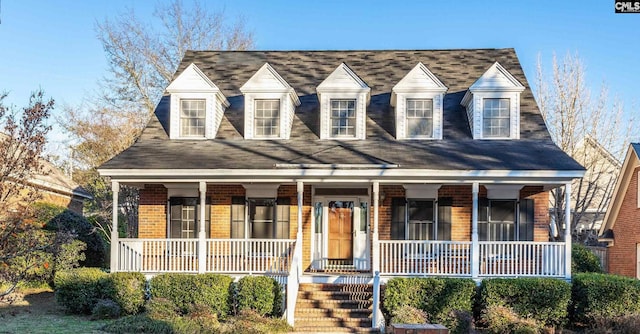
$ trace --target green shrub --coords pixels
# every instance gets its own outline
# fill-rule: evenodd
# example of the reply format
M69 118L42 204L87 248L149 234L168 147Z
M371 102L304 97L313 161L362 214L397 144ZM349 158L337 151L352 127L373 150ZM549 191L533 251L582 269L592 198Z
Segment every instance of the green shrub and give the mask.
M233 280L230 276L214 274L200 274L196 275L184 274L163 274L153 277L150 281L151 298L164 298L173 302L182 314L186 314L193 305L202 305L210 307L219 318L223 318L229 313L231 300L231 288Z
M115 319L121 316L121 308L117 303L110 299L100 299L95 305L92 310L92 319L96 320L107 319Z
M175 304L171 301L165 298L154 298L147 301L145 305L145 310L147 315L151 318L161 320L169 319L180 316L180 311Z
M612 319L632 314L640 314L640 281L635 279L612 275L589 273L575 274L573 278L572 295L571 316L573 321L587 324L592 323L597 319Z
M71 233L77 236L77 240L83 241L86 245L85 258L80 264L87 267L103 267L105 260L106 248L103 240L95 230L93 225L84 217L64 207L47 203L34 203L34 209L36 221L44 225L46 230Z
M217 333L226 334L250 334L287 333L291 331L291 328L284 319L276 318L269 318L261 316L255 312L250 310L245 310L240 312L237 316L229 318L226 323L222 323Z
M108 298L116 302L121 308L124 314L138 314L144 305L145 297L146 278L142 273L136 272L116 272L111 274L105 279L104 295Z
M54 279L55 285L55 296L57 303L64 307L69 313L79 313L90 314L97 301L102 298L102 290L107 274L96 268L77 268L67 271L57 272Z
M510 307L520 318L534 319L544 325L551 326L557 326L565 322L571 295L571 284L558 279L542 278L525 278L503 279L497 278L483 280L479 292L478 302L479 311L487 310L491 307L498 306Z
M465 312L471 312L476 285L474 281L470 279L448 278L395 278L388 281L385 287L383 301L383 308L388 319L400 308L404 306L410 306L425 311L430 321L440 323L450 328L453 333L460 333L469 326L468 321L463 320Z
M423 311L414 307L408 305L404 305L394 311L392 315L390 323L405 324L424 324L429 322L427 314Z
M264 317L266 315L277 316L281 315L282 296L280 284L274 278L263 276L245 276L237 283L237 301L239 310L252 310Z
M572 244L572 261L571 265L572 269L572 273L602 273L603 271L598 257L592 252L582 244Z

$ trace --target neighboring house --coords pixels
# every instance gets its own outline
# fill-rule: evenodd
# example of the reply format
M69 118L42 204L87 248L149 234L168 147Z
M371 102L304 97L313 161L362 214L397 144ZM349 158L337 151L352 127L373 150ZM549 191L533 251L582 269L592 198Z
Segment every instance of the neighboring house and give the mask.
M40 162L42 165L42 173L35 174L28 182L38 190L40 197L38 201L57 205L65 207L72 211L82 215L84 206L84 201L94 198L89 193L69 177L47 160L41 159Z
M608 242L608 273L640 278L640 150L640 143L632 143L629 147L616 184L605 218L604 223L600 230L599 241Z
M475 49L467 50L379 51L188 51L141 137L129 148L99 168L101 175L111 177L115 204L120 184L140 187L139 239L112 239L112 271L139 271L151 275L163 272L215 272L235 275L266 274L281 278L287 289L286 317L299 330L317 330L336 323L358 327L379 325L379 284L394 276L449 276L473 278L539 276L570 279L570 239L566 242L549 242L548 190L561 186L571 187L572 180L583 176L584 168L562 151L552 141L513 49ZM362 317L335 322L311 317L306 308L326 304L309 301L310 296L336 297L332 294L301 293L296 306L297 290L337 288L309 283L374 284L363 288L372 293L372 310L359 313Z
M572 186L573 191L572 198L572 218L577 220L573 233L575 241L590 244L597 244L597 236L603 221L621 164L612 154L595 139L588 135L577 144L573 155L577 162L586 168L585 175L580 179L574 180ZM555 200L551 198L552 223L555 217L553 205ZM564 230L563 224L555 224L561 225Z

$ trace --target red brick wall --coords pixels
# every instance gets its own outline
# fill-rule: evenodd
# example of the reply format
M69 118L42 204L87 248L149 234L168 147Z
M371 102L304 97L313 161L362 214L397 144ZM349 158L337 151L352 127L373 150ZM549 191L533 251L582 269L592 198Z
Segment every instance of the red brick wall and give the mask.
M640 171L640 166L634 170L620 209L613 229L614 235L614 245L608 249L608 256L609 272L615 274L632 277L636 277L636 271L637 255L636 246L640 241L640 210L637 205L638 187L638 174Z
M167 228L166 224L167 218L166 214L167 194L167 190L163 185L151 184L146 184L144 188L140 189L139 210L139 215L138 238L166 238L166 232Z

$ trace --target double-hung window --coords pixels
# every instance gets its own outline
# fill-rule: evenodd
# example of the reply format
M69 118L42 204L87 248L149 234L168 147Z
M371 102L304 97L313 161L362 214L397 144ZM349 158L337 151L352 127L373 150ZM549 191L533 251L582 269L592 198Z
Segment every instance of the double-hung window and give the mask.
M180 137L205 137L205 110L205 99L182 99L180 102Z
M506 98L485 98L483 101L483 136L487 138L500 138L504 137L506 138L510 136L510 99Z
M451 200L448 198L441 198L437 201L430 199L416 199L394 198L392 204L391 240L451 240Z
M356 99L341 99L337 100L331 100L331 112L330 116L331 124L331 137L355 137L356 125L356 112L355 108L356 104Z
M245 201L244 197L235 197L232 199L231 212L231 238L277 239L289 239L290 205L290 198L251 198ZM245 216L245 207L247 213Z
M530 199L521 199L520 201L507 199L491 200L481 199L479 207L479 220L478 225L480 241L533 241L534 212L534 201Z
M169 201L170 203L169 236L171 238L197 238L199 233L200 219L199 198L191 197L171 197ZM206 235L209 236L210 226L210 203L208 198L205 210L205 227Z
M433 138L433 99L406 99L406 138Z
M280 100L276 99L266 99L264 100L255 100L254 130L255 138L278 138L280 135Z

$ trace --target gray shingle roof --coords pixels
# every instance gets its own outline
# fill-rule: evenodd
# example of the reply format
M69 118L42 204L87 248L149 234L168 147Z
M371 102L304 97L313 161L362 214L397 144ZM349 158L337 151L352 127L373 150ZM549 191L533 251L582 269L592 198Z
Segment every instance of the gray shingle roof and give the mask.
M340 51L188 51L176 72L177 77L190 63L195 63L221 90L232 105L226 110L215 140L168 140L168 96L163 97L141 137L129 148L103 165L100 169L228 169L272 169L279 163L365 164L378 163L396 164L401 168L420 168L442 170L583 170L582 167L553 144L513 49L470 49L466 50ZM496 60L527 88L521 95L521 140L473 140L465 110L459 103L467 90ZM443 140L427 141L395 140L394 110L389 104L392 87L404 77L419 62L425 64L449 89L444 100ZM266 61L296 90L302 104L296 109L290 140L243 140L243 97L239 89ZM371 87L371 101L367 109L367 139L359 141L319 140L319 107L315 88L343 61Z

